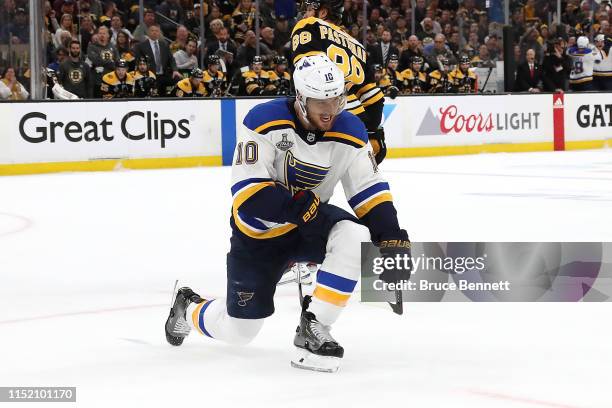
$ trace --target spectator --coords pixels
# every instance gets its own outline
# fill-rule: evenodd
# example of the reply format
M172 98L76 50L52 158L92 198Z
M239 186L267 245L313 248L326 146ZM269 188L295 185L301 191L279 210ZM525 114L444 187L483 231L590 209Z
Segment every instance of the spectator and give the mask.
M143 15L143 22L137 26L133 33L134 39L140 43L144 42L147 38L146 36L150 27L156 23L156 19L155 12L151 9L146 9Z
M83 16L80 21L79 39L82 46L82 53L87 55L88 47L95 33L95 29L91 17L87 16Z
M3 37L9 40L13 44L25 44L29 42L29 31L30 29L28 21L28 16L23 8L16 9L14 17L12 22L9 22L6 26L4 35L0 35L0 39Z
M164 16L171 21L167 21L166 19L160 19L161 27L163 32L173 37L176 30L177 23L181 25L184 23L185 17L184 9L180 4L178 0L164 0L157 8L157 12Z
M450 50L446 45L446 37L442 34L437 34L434 39L434 45L431 49L430 52L426 53L426 58L428 63L430 67L436 67L440 66L438 61L443 57L447 59L450 65L456 64L456 58Z
M231 15L234 20L234 25L239 25L244 24L245 26L242 31L254 29L255 15L256 11L252 0L240 0L239 4Z
M57 77L60 84L66 90L81 98L92 98L93 84L89 67L81 60L81 45L77 40L73 40L70 45L69 57L60 65Z
M170 50L173 55L179 50L184 50L186 46L187 42L189 38L189 33L187 29L184 25L177 26L176 35L176 39L170 45ZM196 43L196 51L197 49L197 41Z
M115 63L119 58L117 50L110 42L109 29L105 26L100 26L97 31L96 36L96 41L91 43L88 48L87 58L91 67L94 86L94 98L101 98L100 87L102 81L102 77L106 74L113 71L115 67Z
M136 58L145 57L151 62L151 68L155 68L155 73L157 77L158 89L159 96L167 96L167 88L174 86L175 82L174 80L182 77L177 70L175 59L171 53L168 45L165 41L161 40L161 30L159 25L154 24L149 27L148 34L148 40L138 44L134 49L135 50Z
M189 39L186 44L184 50L180 49L173 54L176 64L178 71L184 73L188 73L194 68L198 68L198 60L196 55L197 49L197 41L194 39Z
M542 71L541 67L536 60L536 52L532 49L528 49L526 52L526 61L518 66L516 77L516 82L515 87L517 92L523 92L538 93L542 91L541 81L542 83Z
M527 49L533 49L535 53L535 57L537 62L543 61L543 48L538 41L539 33L536 27L532 26L526 31L524 36L521 39L519 43L521 48L521 58L525 57Z
M210 22L210 27L208 36L210 40L208 41L213 41L217 38L220 31L225 28L222 20L220 19L215 19ZM208 44L207 42L207 46L208 48Z
M125 31L119 31L116 40L116 46L119 58L125 60L128 65L128 71L133 71L135 68L135 57L133 52L130 46L130 38Z
M478 34L475 32L471 32L469 35L469 39L467 44L463 47L463 52L471 57L475 56L477 54L480 47L479 39L478 38Z
M111 20L111 27L110 31L111 39L111 43L115 45L117 44L117 37L118 33L122 32L127 35L129 40L133 40L133 37L129 30L123 27L123 22L122 18L118 15L114 15Z
M246 32L244 43L238 48L236 58L236 62L238 67L242 67L250 65L250 63L257 54L256 49L256 38L255 33L251 30ZM271 55L272 53L265 44L260 44L260 51L262 55Z
M433 39L435 36L433 21L431 18L425 18L417 27L417 36L421 42L424 38L428 37Z
M562 38L557 38L552 43L550 49L544 59L542 68L543 72L542 78L543 80L543 90L547 92L556 92L567 91L568 87L568 83L569 73L571 69L571 60L565 51L564 42Z
M228 52L234 55L237 53L237 48L235 44L229 37L229 33L227 28L221 28L218 32L214 41L213 41L207 45L208 55L214 54L218 49L224 52Z
M374 64L379 64L385 67L387 66L389 61L389 57L394 54L399 56L399 50L391 44L391 32L388 30L384 30L382 34L381 41L377 43L374 47L370 47L368 51L371 59L372 60L368 62Z
M48 68L56 72L59 71L61 64L65 61L67 57L68 52L67 54L66 48L62 47L56 49L54 56L55 57L53 61L52 62L48 64Z
M479 51L477 55L471 59L472 66L482 68L490 68L495 67L495 63L491 57L488 50L487 46L483 44L479 47Z
M260 30L261 35L260 42L261 45L265 45L269 50L274 51L275 51L274 44L274 30L270 27L265 27Z
M499 47L498 38L495 34L493 34L485 38L485 42L489 55L492 60L499 60L501 55L501 51Z
M289 25L287 19L284 15L281 15L276 18L274 33L274 45L273 50L281 50L290 39L290 34Z
M401 52L399 70L402 71L409 68L414 56L415 57L424 57L422 49L419 44L418 36L413 35L408 38L408 46Z
M10 94L6 95L6 89L0 92L7 96L2 99L15 100L25 100L29 98L29 94L23 85L17 81L14 67L8 67L5 72L3 79L0 80L3 84L5 88L9 89L9 93Z

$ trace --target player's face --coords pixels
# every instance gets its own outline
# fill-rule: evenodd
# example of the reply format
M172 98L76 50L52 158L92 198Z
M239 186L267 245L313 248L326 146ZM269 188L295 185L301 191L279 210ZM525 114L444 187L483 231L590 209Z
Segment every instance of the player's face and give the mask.
M202 79L200 78L192 77L191 80L192 84L194 88L197 88L201 82Z
M211 73L217 73L219 69L219 65L217 64L210 64L208 68Z
M377 81L377 82L381 80L383 76L383 75L382 71L376 71L374 74L375 81Z
M254 68L252 68L255 73L260 73L262 70L262 64L260 63L253 63L252 66Z
M338 114L340 114L344 107L346 98L342 95L337 97L328 99L318 99L308 98L306 105L307 106L308 120L314 125L317 130L326 131L330 130Z
M418 63L413 63L412 65L413 71L418 72L420 72L422 67L422 64Z
M148 65L145 63L140 63L138 66L138 70L142 73L146 73L148 70Z
M277 68L277 71L282 73L286 71L287 66L284 64L278 64L276 68Z
M389 61L389 66L393 71L397 70L398 65L398 61L392 61L390 63Z
M463 63L461 64L460 65L460 69L465 72L466 71L468 70L469 64Z
M118 67L120 68L116 68L116 74L118 77L122 79L123 78L126 76L127 70L128 69L124 68Z

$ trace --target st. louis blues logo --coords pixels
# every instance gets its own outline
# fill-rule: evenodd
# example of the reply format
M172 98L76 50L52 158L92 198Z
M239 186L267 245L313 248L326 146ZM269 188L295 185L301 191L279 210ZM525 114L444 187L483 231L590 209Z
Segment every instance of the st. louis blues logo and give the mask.
M238 302L237 302L239 306L244 307L246 307L248 301L252 299L254 295L254 292L236 292L239 298Z
M290 151L286 153L285 164L285 184L290 191L292 195L301 190L310 190L314 189L321 184L329 171L330 167L324 167L301 161L293 156L292 152Z

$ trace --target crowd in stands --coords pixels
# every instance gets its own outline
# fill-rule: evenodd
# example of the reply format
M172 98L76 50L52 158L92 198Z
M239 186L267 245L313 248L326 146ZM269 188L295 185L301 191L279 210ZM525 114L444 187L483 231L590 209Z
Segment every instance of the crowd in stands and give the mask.
M206 0L202 9L199 0L144 0L144 10L139 10L139 0L42 0L49 97L62 97L50 90L59 87L76 98L166 97L218 97L234 95L286 95L291 93L290 33L299 16L299 4L292 0L261 0L257 22L254 0ZM367 19L363 14L363 0L345 0L342 27L363 43L379 84L388 96L413 93L477 92L480 88L472 68L494 68L503 58L502 29L503 23L490 7L503 5L496 0L417 0L413 9L411 0L367 0ZM512 57L516 67L515 92L568 91L570 74L575 67L567 50L577 46L577 39L582 36L588 37L588 48L608 59L612 40L610 0L563 0L560 25L556 23L556 0L509 0L511 14L510 19L514 48ZM7 51L30 42L28 0L0 0L0 99L28 99L29 71L26 63L14 66ZM591 89L608 89L609 81L594 79ZM204 32L200 27L200 15L204 16Z

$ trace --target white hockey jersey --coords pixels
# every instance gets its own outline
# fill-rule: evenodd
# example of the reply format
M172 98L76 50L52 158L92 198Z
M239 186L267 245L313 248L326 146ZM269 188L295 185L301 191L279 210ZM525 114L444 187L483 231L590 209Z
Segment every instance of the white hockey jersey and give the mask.
M572 68L570 74L570 84L578 84L592 81L593 77L593 71L595 60L595 56L593 52L590 48L579 48L575 46L568 49L567 54L572 58Z
M604 46L604 49L600 50L595 48L593 52L595 56L594 72L594 76L601 77L612 77L612 56L610 52L612 49L606 50Z
M345 111L338 116L331 130L324 133L308 131L301 126L294 109L292 98L281 98L258 105L247 114L240 129L232 167L232 227L248 237L256 239L269 239L279 237L294 230L297 226L280 218L281 208L277 208L278 204L303 189L313 190L324 203L330 199L337 184L341 181L347 199L358 218L374 232L383 232L389 229L399 229L389 186L380 174L368 141L366 128L358 117ZM243 208L249 208L248 214Z

